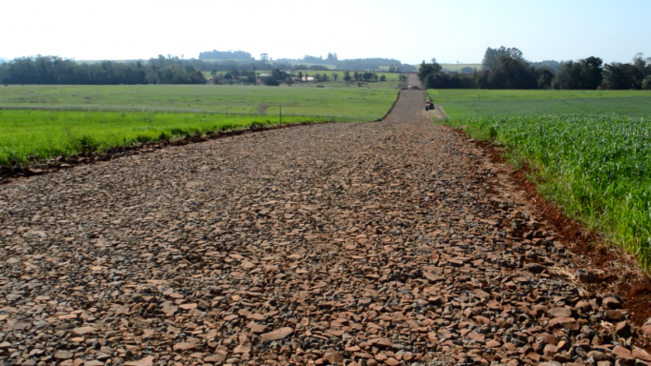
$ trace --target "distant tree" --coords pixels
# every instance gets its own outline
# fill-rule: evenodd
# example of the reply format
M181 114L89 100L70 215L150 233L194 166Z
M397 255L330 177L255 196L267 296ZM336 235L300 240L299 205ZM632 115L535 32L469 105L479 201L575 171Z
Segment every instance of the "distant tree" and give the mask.
M212 79L213 77L212 84L216 85L220 85L224 84L224 75L221 73L216 73L212 74L211 72Z
M281 82L288 78L289 76L289 74L287 72L279 70L280 69L273 69L270 77L279 82Z
M264 79L264 85L269 86L279 86L280 84L280 82L272 77L268 77Z
M350 71L344 71L343 74L343 80L348 84L352 79L350 75Z
M232 78L237 81L239 79L240 75L240 73L237 68L233 68L231 71Z
M536 80L537 88L540 89L547 89L551 88L553 77L554 79L554 73L549 69L545 67L539 67L534 70Z
M431 61L432 64L437 63L437 59L436 58L432 58Z
M551 60L544 60L546 61L536 62L530 62L530 65L537 68L541 67L545 67L552 71L554 74L558 72L560 65L561 64L557 61Z
M651 76L647 76L643 81L642 85L642 89L647 90L651 90Z
M199 55L199 59L231 59L248 60L252 58L250 53L238 50L239 51L224 51L226 52L214 50L212 51L201 52Z
M308 67L308 69L313 70L329 70L326 66L320 65L312 65Z
M604 65L603 74L603 80L602 87L605 89L621 90L634 89L640 89L643 87L645 79L644 74L633 64L612 63Z
M561 63L557 72L552 82L552 86L556 89L574 89L593 90L597 89L602 82L603 78L603 71L602 66L603 62L600 58L590 57L576 62L570 61Z
M408 78L406 74L400 74L398 77L399 81L402 82L406 82Z
M646 65L647 67L646 62L643 56L645 55L641 52L639 52L632 58L632 63L640 72L644 74L645 73Z
M386 81L386 77L384 74L379 77L379 81L383 82Z
M427 76L431 74L436 74L441 73L442 69L442 67L437 63L428 64L423 61L420 66L417 74L419 79L424 83ZM405 82L406 80L406 74L405 76Z
M495 62L499 56L507 56L520 61L524 61L523 54L518 48L506 48L502 46L497 49L487 48L483 59L482 64L485 69L490 69L494 66Z
M298 76L299 81L302 81L303 80L303 76L302 72L299 71Z
M335 81L333 82L337 82L338 76L339 78L339 73L335 72L333 72L331 73L332 79Z
M362 87L363 86L363 82L362 81L358 81L357 83L358 87Z
M327 61L330 62L334 62L338 61L338 58L336 52L334 54L332 53L328 53L327 57Z
M105 61L93 64L79 63L75 61L54 56L42 56L19 58L0 65L0 81L9 84L82 84L89 85L148 84L204 84L208 82L200 70L191 65L189 61L184 61L176 57L165 57L161 55L158 59L153 59L145 66L142 61L126 62L119 62Z
M490 69L483 69L482 73L486 74L486 84L482 85L477 85L481 88L502 89L535 89L537 84L533 70L523 59L504 55L500 55L493 63Z
M291 77L287 77L285 80L285 82L287 85L291 87L291 86L294 82L293 78Z
M266 53L262 53L260 56L260 60L263 62L268 62L270 60L268 54Z
M591 56L584 60L581 60L584 82L584 88L591 90L596 90L602 82L603 78L603 70L602 68L603 62L601 58L593 57Z

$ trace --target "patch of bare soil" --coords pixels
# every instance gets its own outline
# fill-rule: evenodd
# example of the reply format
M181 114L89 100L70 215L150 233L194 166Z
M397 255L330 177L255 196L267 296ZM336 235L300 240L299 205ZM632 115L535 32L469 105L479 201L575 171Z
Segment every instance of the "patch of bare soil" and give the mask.
M435 125L422 112L425 92L405 90L387 118L379 123L337 123L264 131L163 149L0 185L0 256L0 358L11 364L103 365L296 364L396 365L459 364L593 364L606 361L629 364L651 360L651 356L633 347L643 332L629 320L632 314L621 295L597 292L575 278L577 258L563 235L529 200L528 194L509 178L508 168L487 156L486 152L449 128Z
M442 106L437 105L433 110L425 111L422 112L431 119L436 120L446 120L450 117L446 114Z

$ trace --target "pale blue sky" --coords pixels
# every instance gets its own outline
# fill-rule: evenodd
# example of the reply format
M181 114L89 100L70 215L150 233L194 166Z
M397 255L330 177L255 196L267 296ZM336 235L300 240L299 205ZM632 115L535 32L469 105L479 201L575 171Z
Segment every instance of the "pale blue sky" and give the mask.
M10 58L40 54L75 58L79 60L148 58L161 54L183 55L197 58L200 51L239 49L251 52L256 58L264 51L274 58L284 57L299 58L306 54L324 56L329 52L337 52L340 58L391 57L406 63L416 63L436 57L439 62L480 63L486 47L519 47L530 61L578 59L593 56L601 57L607 62L628 62L639 51L651 56L650 0L548 0L544 1L502 0L396 0L300 1L241 0L221 1L193 0L176 1L122 0L105 1L91 0L21 0L3 2L1 7L3 15L0 25L0 57Z

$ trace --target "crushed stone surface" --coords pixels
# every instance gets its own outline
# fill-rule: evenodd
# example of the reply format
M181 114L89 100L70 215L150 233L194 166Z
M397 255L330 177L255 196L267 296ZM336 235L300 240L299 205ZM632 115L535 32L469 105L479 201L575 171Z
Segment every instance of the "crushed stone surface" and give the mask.
M375 123L333 123L262 132L166 149L0 185L0 358L5 365L263 365L601 365L639 365L651 361L651 355L632 346L637 330L631 327L617 297L585 291L581 283L556 274L571 264L571 255L535 213L529 212L499 165L489 162L483 151L446 127L436 126L422 113L424 91L404 91L387 120Z

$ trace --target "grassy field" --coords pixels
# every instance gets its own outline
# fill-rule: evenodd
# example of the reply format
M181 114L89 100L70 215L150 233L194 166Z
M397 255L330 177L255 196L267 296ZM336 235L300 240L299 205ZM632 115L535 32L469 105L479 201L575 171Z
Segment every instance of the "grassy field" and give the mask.
M397 91L388 89L342 88L318 88L302 89L290 87L187 85L147 85L143 86L16 86L0 87L0 108L89 110L112 111L138 111L203 112L227 114L257 114L262 102L267 106L266 112L271 115L277 115L281 105L284 115L320 116L352 120L374 120L384 115L396 97Z
M651 116L651 91L585 91L563 90L489 90L465 89L463 90L428 90L429 95L437 105L442 105L449 117L464 117L494 115L527 115L544 113L548 114L561 113L577 113L600 114L607 113L631 116Z
M77 154L82 151L100 151L109 147L124 146L165 138L173 138L195 133L245 127L252 124L279 124L279 113L282 106L282 123L332 121L369 121L379 119L389 110L397 95L397 90L372 90L360 88L342 89L234 86L13 86L0 88L0 165L26 164L31 156L47 159L52 156Z
M454 127L467 126L467 132L476 139L491 140L505 148L507 158L518 168L526 162L533 169L530 178L537 183L540 192L563 208L568 215L584 223L589 227L606 233L611 243L622 246L636 257L646 270L651 270L651 92L629 91L492 91L467 90L463 91L435 91L430 91L436 102L445 108L451 118L446 122Z
M443 69L449 70L455 72L461 72L462 69L468 67L472 69L474 69L481 70L482 66L482 64L440 64Z
M276 124L280 122L278 115L228 115L208 113L131 112L103 112L20 110L0 110L0 165L28 164L30 156L46 159L53 156L78 154L83 151L102 151L110 147L123 146L199 133L240 128L254 124L259 125ZM332 117L302 116L283 116L282 123L333 121L338 119Z

